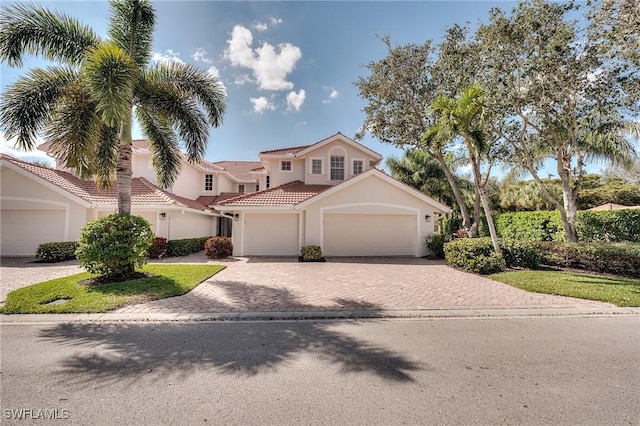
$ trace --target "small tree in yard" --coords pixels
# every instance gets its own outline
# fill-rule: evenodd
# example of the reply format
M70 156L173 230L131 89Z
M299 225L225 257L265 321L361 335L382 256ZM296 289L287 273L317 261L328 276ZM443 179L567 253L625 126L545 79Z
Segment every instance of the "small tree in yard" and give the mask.
M146 263L147 251L152 243L154 235L148 222L141 217L129 215L125 216L114 214L99 218L88 223L82 230L76 255L85 269L92 273L103 275L109 281L122 281L132 276L135 272L135 267L141 267Z

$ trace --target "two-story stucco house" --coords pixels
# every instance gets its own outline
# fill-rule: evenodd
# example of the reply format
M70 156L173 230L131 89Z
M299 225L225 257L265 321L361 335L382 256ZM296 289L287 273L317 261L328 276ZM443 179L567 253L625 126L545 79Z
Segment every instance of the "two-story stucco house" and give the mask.
M341 256L391 255L420 256L427 254L424 237L433 232L435 217L451 211L448 207L392 178L374 167L382 160L379 154L338 133L315 144L260 152L258 162L228 161L191 164L184 160L181 172L172 187L165 190L158 188L147 140L133 141L132 213L142 216L150 222L156 235L171 239L220 235L233 237L234 255L298 255L303 245L320 245L326 255ZM42 242L76 240L85 222L117 210L115 192L100 192L93 181L80 180L62 167L51 168L24 162L2 154L0 158L1 210L0 251L3 256L31 256ZM48 144L38 147L48 153Z

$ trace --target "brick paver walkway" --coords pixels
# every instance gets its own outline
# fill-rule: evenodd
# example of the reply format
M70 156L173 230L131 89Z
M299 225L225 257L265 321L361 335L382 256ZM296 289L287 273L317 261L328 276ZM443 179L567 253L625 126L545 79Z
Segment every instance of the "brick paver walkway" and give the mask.
M228 267L186 295L122 308L115 313L223 313L246 312L302 312L356 310L360 311L393 310L529 308L587 307L612 306L604 303L559 296L531 293L479 276L458 271L441 262L410 258L331 258L325 263L298 263L297 259L269 258L239 258L235 261L224 261Z

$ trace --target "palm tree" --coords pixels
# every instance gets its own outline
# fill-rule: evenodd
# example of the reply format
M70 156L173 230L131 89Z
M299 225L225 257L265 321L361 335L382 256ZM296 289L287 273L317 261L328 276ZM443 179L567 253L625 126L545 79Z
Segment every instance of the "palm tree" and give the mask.
M443 95L438 96L431 104L431 109L439 115L436 124L425 133L425 139L434 138L442 140L450 140L456 137L461 137L465 145L470 163L472 167L475 189L480 198L486 218L495 252L501 254L489 204L484 190L486 182L482 178L480 167L481 159L487 148L484 131L485 95L483 89L477 86L469 86L457 99Z
M111 187L115 177L118 196L118 214L129 215L131 211L132 149L132 124L135 116L150 142L158 183L165 188L171 185L180 171L181 157L179 140L183 141L188 161L199 162L204 155L209 134L209 125L216 127L221 124L226 102L224 88L205 72L186 64L149 64L151 57L152 34L155 26L155 12L148 0L112 0L108 39L103 40L90 29L71 17L31 4L19 4L1 9L0 18L0 60L11 66L21 66L24 54L39 55L58 64L44 69L33 69L6 90L0 102L0 123L8 138L16 137L18 148L29 150L35 148L37 134L43 134L51 143L51 152L82 178L94 177L101 187Z

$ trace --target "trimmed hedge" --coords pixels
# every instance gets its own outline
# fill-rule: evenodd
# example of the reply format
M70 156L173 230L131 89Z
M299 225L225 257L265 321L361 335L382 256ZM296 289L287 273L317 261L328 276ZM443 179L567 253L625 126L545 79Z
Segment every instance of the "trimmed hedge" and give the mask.
M204 245L205 251L206 256L211 259L224 259L233 255L233 247L231 238L227 237L211 237L206 241Z
M537 251L537 246L532 242L509 239L500 239L499 244L502 251L502 256L498 256L495 252L490 238L484 237L472 239L467 238L454 240L444 245L445 257L447 261L451 266L472 272L483 274L489 274L500 271L507 267L517 267L535 269L539 267L542 258Z
M576 225L579 241L584 242L640 242L640 209L631 209L627 210L603 211L577 211ZM505 213L494 215L494 222L498 236L502 238L511 238L520 240L541 241L566 241L564 230L558 211L534 211L528 212ZM484 237L489 235L486 220L483 216L479 234Z
M166 257L175 257L186 256L190 254L199 252L204 250L204 246L207 240L211 238L210 235L209 237L191 238L186 239L170 240L167 243L167 248Z
M319 261L323 259L322 251L320 246L310 245L308 246L303 246L301 250L301 257L303 261Z
M453 234L457 231L462 228L462 224L463 222L462 218L451 218L447 219L442 219L442 232L445 236L449 236Z
M537 242L535 244L540 254L542 263L551 266L569 267L591 271L640 278L640 243L577 243L555 242Z
M36 260L40 262L51 263L59 262L76 259L75 251L77 251L78 243L74 241L67 242L52 242L40 244L37 249L35 254Z

